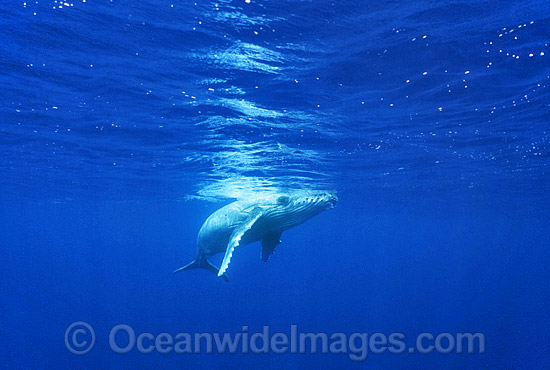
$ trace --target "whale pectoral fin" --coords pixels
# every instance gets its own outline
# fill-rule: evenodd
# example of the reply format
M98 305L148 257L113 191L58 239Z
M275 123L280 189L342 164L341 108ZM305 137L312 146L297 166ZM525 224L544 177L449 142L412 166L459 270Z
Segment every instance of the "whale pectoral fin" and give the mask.
M248 231L261 216L263 212L262 208L257 207L250 211L248 216L243 223L234 230L232 234L228 243L225 255L219 270L218 275L219 276L223 275L227 269L234 250L239 244L243 235Z
M280 240L282 232L276 232L270 234L263 238L262 243L261 261L268 261L269 257L274 253L276 247L282 242Z

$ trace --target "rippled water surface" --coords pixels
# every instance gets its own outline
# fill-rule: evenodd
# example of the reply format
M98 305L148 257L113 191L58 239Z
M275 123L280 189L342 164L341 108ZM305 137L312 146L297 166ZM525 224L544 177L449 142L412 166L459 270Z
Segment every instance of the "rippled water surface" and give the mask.
M549 7L546 1L499 2L495 1L424 2L238 1L198 2L151 1L77 1L73 3L44 0L6 3L2 7L0 59L2 89L0 139L2 185L45 190L52 197L71 197L83 191L130 194L152 198L184 199L189 197L220 198L240 196L249 191L277 187L310 187L358 192L384 188L425 193L440 189L464 192L475 189L491 192L495 187L543 194L548 185L548 120L550 116Z

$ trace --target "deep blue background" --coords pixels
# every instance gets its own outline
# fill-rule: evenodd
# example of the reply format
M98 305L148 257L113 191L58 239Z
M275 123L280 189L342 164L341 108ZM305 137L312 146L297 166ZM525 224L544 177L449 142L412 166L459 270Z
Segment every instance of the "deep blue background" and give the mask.
M75 201L68 204L10 203L10 210L2 211L4 257L1 277L4 285L2 319L3 324L2 355L5 368L147 368L151 367L178 368L240 367L297 368L328 367L425 368L544 368L548 358L548 262L550 236L546 211L538 206L488 200L474 204L463 201L442 204L436 202L405 204L393 198L347 197L335 209L285 234L277 254L266 264L259 260L259 246L243 248L235 255L228 273L232 282L226 283L201 270L173 276L170 271L193 257L193 243L202 219L216 208L197 201L183 203L155 202L139 204ZM487 340L486 355L401 354L370 355L364 363L354 363L345 355L142 355L138 353L117 356L108 348L108 331L119 322L133 326L137 332L240 332L242 325L248 325L251 332L260 331L263 325L272 325L270 330L288 332L290 324L298 324L301 331L328 332L405 332L410 346L419 332L484 332ZM77 319L93 324L98 338L93 352L81 357L70 354L63 345L64 328Z
M476 368L539 369L549 367L550 237L549 154L550 4L546 1L367 2L233 1L205 2L89 0L66 6L52 0L0 4L0 191L1 301L0 367L8 369L141 368L360 368L455 369ZM123 322L139 332L237 332L246 324L252 333L267 325L286 333L294 323L304 332L405 332L411 345L419 332L483 332L486 336L486 354L370 355L363 363L354 363L345 355L139 354L117 355L107 347L108 330ZM283 243L268 264L259 261L259 244L237 250L228 272L231 282L226 284L203 270L172 275L172 271L194 258L196 234L207 216L231 200L258 191L284 187L330 189L339 193L337 207L282 235ZM66 326L82 319L95 327L98 341L93 351L81 358L68 352L62 340Z

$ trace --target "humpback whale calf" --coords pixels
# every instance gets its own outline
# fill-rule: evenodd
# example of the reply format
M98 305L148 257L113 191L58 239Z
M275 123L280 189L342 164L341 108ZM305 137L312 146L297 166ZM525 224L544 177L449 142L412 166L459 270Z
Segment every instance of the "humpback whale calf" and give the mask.
M257 196L251 199L239 200L225 206L211 214L204 223L199 231L197 239L197 254L195 260L184 266L174 271L174 273L198 268L205 269L216 274L228 281L225 274L236 246L249 244L261 240L262 244L261 259L266 262L280 242L281 233L306 221L324 211L333 208L338 199L334 194L328 192L298 191L292 193ZM219 269L207 260L207 257L223 252L225 253L222 263Z

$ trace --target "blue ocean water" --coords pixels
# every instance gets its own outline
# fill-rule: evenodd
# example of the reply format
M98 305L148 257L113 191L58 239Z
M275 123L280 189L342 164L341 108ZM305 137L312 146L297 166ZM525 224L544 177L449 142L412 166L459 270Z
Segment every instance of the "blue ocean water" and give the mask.
M541 0L514 2L487 0L439 1L273 1L77 0L4 1L0 6L0 243L2 247L0 367L7 369L265 368L274 369L355 368L396 369L541 369L550 367L549 336L550 262L550 146L550 2ZM115 353L109 345L109 331L117 324L128 324L138 333L239 333L245 325L252 334L269 324L271 332L288 332L293 324L306 333L404 333L408 347L419 333L484 333L485 353L372 353L361 361L353 361L347 353L173 353ZM285 233L275 255L266 263L259 260L259 243L237 250L228 271L229 284L200 269L173 275L171 271L194 259L197 232L206 218L221 206L262 192L289 189L323 189L338 193L337 207ZM70 353L63 339L68 325L79 320L91 324L97 336L94 348L83 356Z

